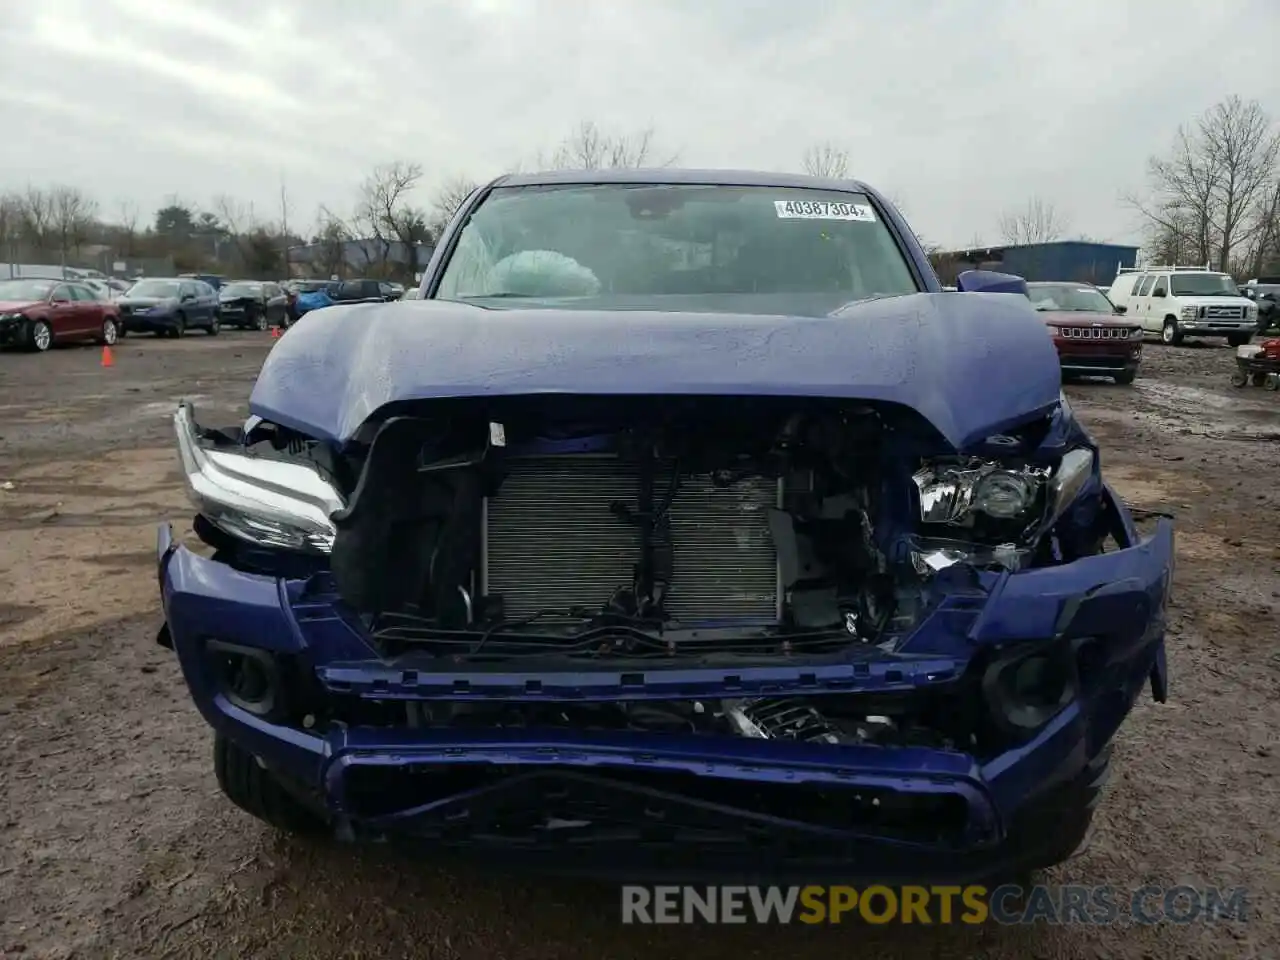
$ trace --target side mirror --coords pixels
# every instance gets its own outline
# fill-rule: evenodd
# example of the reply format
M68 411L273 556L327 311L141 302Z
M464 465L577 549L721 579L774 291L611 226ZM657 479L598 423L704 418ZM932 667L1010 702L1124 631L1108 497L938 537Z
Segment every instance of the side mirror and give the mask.
M1119 315L1127 314L1127 305L1114 305L1114 312Z
M977 270L969 270L959 274L957 278L957 291L962 292L1003 293L1019 294L1025 297L1030 295L1025 279L1015 275L991 271Z
M1164 290L1158 289L1153 291L1151 295L1154 298L1165 298L1166 294Z

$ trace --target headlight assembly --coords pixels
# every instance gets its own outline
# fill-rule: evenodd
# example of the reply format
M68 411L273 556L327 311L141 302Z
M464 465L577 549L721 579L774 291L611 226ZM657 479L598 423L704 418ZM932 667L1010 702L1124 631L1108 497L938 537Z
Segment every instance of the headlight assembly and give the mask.
M1093 452L1082 448L1069 451L1055 469L1040 467L1009 468L997 463L980 461L930 464L915 473L913 479L919 493L920 515L923 522L968 526L977 515L983 515L998 521L1033 520L1040 516L1051 522L1063 513L1077 497L1091 475L1094 462Z
M329 516L345 506L339 492L315 470L303 464L270 460L243 454L207 448L201 444L190 406L183 402L174 415L175 434L189 497L202 515L225 533L255 545L320 554L330 553L337 532Z
M928 466L913 474L913 479L919 492L921 519L928 523L963 524L977 512L1002 520L1020 517L1033 507L1043 483L1043 472L1031 470L1009 470L990 463L973 463L968 465Z

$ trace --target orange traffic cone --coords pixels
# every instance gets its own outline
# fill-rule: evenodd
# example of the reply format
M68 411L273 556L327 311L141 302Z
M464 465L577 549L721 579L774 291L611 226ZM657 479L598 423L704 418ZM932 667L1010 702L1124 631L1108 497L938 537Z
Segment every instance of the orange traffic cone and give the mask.
M281 337L281 332L279 326L273 326L271 329L271 335L273 339Z
M101 367L110 367L114 365L114 360L110 345L104 345L101 358Z

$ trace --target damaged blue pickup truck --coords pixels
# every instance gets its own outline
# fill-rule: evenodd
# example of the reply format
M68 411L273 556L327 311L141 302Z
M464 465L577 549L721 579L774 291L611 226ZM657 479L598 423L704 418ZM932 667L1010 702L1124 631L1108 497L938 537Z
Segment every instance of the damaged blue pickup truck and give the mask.
M175 650L195 704L215 732L214 774L230 801L279 829L354 839L395 837L502 862L629 877L730 876L989 882L1066 860L1084 844L1108 774L1113 738L1141 692L1166 699L1165 625L1174 558L1174 530L1167 519L1142 532L1100 472L1100 453L1061 392L1059 360L1017 277L972 272L945 293L903 217L877 192L857 182L723 171L622 171L505 176L474 192L451 221L424 276L421 301L329 307L283 334L264 363L242 425L209 426L184 402L173 421L202 551L187 550L166 523L157 542L165 644Z

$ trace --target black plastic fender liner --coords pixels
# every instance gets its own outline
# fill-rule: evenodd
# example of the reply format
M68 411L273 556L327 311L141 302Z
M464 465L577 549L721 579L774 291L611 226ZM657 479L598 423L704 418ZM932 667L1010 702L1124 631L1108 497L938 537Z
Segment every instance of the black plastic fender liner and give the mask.
M481 458L461 458L448 469L421 470L418 461L425 443L438 433L439 426L417 418L399 417L386 420L375 436L347 507L331 516L337 530L331 557L331 572L342 599L360 611L376 612L412 604L439 612L453 604L464 605L456 587L467 582L478 557L482 493Z

